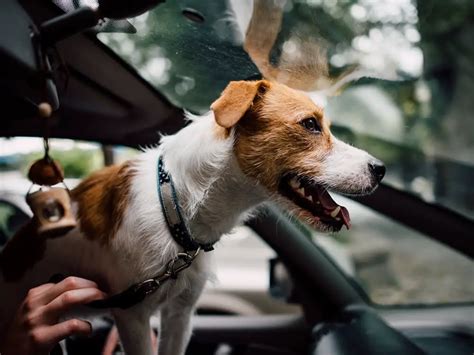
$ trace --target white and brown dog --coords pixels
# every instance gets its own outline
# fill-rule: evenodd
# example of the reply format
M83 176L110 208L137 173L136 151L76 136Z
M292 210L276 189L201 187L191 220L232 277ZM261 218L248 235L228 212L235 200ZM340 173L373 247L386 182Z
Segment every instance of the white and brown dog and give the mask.
M345 194L367 194L374 190L384 175L385 169L380 162L365 152L343 143L332 136L323 111L304 94L280 84L263 80L231 82L206 116L190 118L193 122L174 135L162 138L160 147L146 151L135 159L118 166L107 167L84 180L73 192L74 205L80 227L59 238L33 243L35 237L21 232L6 245L0 260L0 331L12 316L13 312L30 288L45 282L54 274L72 275L94 280L109 294L116 294L137 283L159 274L169 260L183 250L170 233L157 189L158 174L157 167L160 156L173 181L176 197L180 205L182 217L194 240L203 245L212 244L251 214L257 206L268 200L276 202L319 230L338 230L344 225L349 226L350 221L347 209L336 204L328 194L328 190ZM208 255L200 254L191 266L141 302L128 309L112 309L126 354L151 354L149 316L159 308L161 314L160 355L183 354L191 334L190 319L196 302L208 277Z

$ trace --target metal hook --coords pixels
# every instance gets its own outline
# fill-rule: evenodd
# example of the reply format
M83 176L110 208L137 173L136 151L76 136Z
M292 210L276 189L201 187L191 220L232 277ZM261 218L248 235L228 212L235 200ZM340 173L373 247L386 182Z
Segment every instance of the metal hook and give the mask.
M177 254L175 258L171 259L167 266L166 273L170 275L172 278L176 278L177 274L191 266L192 263L199 253L201 249L200 246L192 255L187 252L182 252ZM183 262L179 265L180 260Z

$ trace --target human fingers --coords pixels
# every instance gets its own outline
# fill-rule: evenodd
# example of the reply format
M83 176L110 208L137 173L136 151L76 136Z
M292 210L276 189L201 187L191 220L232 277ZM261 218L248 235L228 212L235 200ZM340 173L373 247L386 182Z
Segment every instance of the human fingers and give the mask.
M42 312L45 317L53 320L54 322L61 316L66 312L75 306L84 305L93 301L103 299L107 296L107 295L96 287L90 287L88 288L84 288L69 290L59 295L47 305L42 308Z
M30 289L27 294L24 300L22 309L27 312L35 309L45 304L44 299L44 295L46 291L55 286L51 283L47 283Z
M38 327L30 333L30 339L36 345L38 349L41 348L49 350L60 341L71 335L81 335L86 336L92 333L92 327L89 322L77 319L71 319L66 321L49 326Z
M44 304L48 304L60 295L70 290L80 289L87 288L97 288L97 284L93 281L82 278L76 277L68 277L49 288L44 290L41 300Z

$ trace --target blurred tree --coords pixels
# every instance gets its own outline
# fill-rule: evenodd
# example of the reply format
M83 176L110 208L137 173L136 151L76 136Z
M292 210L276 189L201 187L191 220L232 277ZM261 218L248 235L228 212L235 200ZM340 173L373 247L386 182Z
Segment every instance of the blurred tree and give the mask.
M91 150L89 149L85 150L78 148L74 148L70 150L53 150L51 153L52 158L59 161L64 170L65 178L83 178L103 166L103 158L99 149L95 150ZM42 157L43 153L34 153L21 155L20 160L21 171L24 171L25 176L32 162Z

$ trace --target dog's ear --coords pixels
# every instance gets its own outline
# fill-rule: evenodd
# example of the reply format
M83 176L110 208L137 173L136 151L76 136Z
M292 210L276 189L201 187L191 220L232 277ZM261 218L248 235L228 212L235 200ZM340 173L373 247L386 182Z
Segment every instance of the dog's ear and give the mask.
M261 80L259 81L236 81L230 82L221 95L211 106L211 108L214 112L215 118L217 124L227 129L233 127L244 115L251 106L256 96L267 84Z

